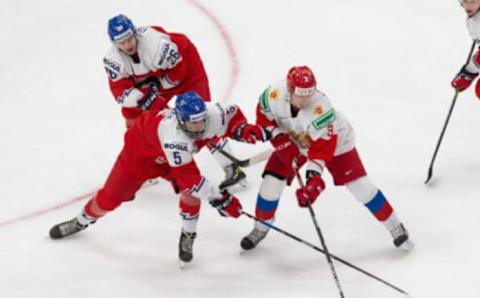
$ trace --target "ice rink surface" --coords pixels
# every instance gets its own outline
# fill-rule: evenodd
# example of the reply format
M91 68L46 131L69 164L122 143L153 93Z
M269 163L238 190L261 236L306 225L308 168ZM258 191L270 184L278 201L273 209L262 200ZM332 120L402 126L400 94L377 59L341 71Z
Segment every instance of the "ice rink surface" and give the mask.
M129 297L339 297L324 256L274 231L256 250L240 256L239 240L252 229L252 221L244 216L236 220L221 217L207 203L203 206L194 251L195 259L184 271L177 267L177 248L180 229L177 198L166 182L140 191L133 202L126 203L82 233L58 242L47 238L51 225L75 216L87 200L83 195L101 187L122 145L124 128L119 108L110 94L101 59L111 44L105 31L108 18L124 12L139 26L157 24L172 32L185 32L197 45L210 77L213 99L238 104L253 122L256 102L263 89L273 82L283 78L291 65L308 64L316 73L319 88L330 97L334 105L350 119L357 133L357 146L371 178L385 193L414 239L416 247L408 255L394 248L387 232L344 188L334 187L327 173L327 188L314 207L331 252L395 284L417 298L449 297L480 298L479 180L480 176L480 103L471 89L460 95L436 162L432 184L424 186L428 165L453 96L450 81L465 61L471 42L465 26L465 14L456 1L412 0L318 1L151 1L1 0L0 5L0 131L0 298L48 297ZM320 246L308 211L297 207L293 185L283 193L275 224ZM399 293L338 263L336 268L347 298L403 297ZM238 195L246 211L253 212L263 164L246 169L251 187ZM196 159L206 177L219 183L224 175L207 152L201 152ZM234 152L242 159L269 146L234 144Z

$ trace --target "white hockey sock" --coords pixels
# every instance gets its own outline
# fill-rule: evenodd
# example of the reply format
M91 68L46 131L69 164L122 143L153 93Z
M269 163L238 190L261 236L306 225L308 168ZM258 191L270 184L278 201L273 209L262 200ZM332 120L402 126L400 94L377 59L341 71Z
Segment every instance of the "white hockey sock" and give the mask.
M182 219L182 230L186 232L191 233L196 232L196 229L198 221L198 217L197 217L193 219Z

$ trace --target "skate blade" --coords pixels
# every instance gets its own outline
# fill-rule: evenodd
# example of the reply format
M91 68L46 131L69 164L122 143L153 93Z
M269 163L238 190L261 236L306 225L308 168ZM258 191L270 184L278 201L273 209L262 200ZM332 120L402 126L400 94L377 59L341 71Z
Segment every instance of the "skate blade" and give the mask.
M185 270L187 266L187 263L181 260L178 260L179 268L181 270Z
M414 243L410 240L406 240L405 242L401 244L398 248L403 251L407 252L411 251L414 247Z
M246 190L248 187L249 186L248 181L244 180L242 180L237 183L226 188L227 191L233 194L235 194Z

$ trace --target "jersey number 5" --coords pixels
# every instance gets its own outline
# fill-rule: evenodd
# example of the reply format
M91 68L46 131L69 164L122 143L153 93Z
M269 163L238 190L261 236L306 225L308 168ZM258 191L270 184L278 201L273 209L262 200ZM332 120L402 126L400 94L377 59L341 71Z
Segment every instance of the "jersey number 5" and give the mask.
M173 152L174 162L175 164L179 165L183 162L182 161L181 157L180 152L176 151Z

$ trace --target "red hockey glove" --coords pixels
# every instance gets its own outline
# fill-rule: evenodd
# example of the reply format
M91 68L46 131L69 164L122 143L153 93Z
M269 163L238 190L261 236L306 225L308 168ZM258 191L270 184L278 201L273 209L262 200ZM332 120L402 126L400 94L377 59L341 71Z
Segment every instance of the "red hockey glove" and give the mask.
M308 182L305 186L305 188L300 188L296 190L296 195L299 206L303 208L309 205L313 204L318 197L325 188L325 184L323 180L320 176L313 176Z
M299 156L300 152L297 146L290 138L288 134L280 134L271 140L271 142L278 154L281 159L282 159L284 166L292 167L292 162L294 158Z
M465 66L464 66L451 82L452 87L456 89L456 90L460 92L463 91L469 87L473 81L478 75L478 73L472 73L466 70Z
M222 193L223 197L216 199L214 199L209 202L212 206L213 207L217 209L221 216L226 216L230 217L237 218L241 215L242 207L238 199L227 191L223 191Z
M234 133L233 139L243 142L254 144L258 141L264 142L269 140L271 136L270 132L266 130L262 127L258 125L254 125L246 123L241 123L233 129Z

